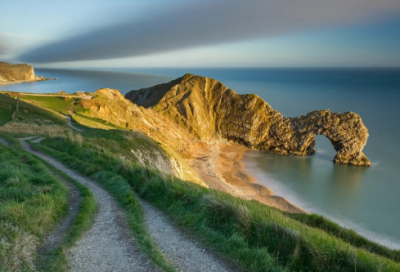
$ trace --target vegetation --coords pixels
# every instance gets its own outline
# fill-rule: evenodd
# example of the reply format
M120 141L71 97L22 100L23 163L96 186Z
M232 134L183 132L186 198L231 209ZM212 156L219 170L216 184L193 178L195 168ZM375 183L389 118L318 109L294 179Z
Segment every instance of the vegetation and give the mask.
M41 125L60 125L62 126L66 124L65 118L57 114L53 113L48 110L33 105L20 100L19 103L19 110L18 114L13 122L20 123L25 123ZM0 94L0 106L6 109L11 107L13 113L16 107L16 99L11 96Z
M256 202L239 199L219 191L207 189L201 186L163 174L149 166L149 162L140 162L132 150L140 149L148 152L147 161L162 151L162 156L169 157L172 151L138 132L131 132L97 119L78 114L74 116L74 125L85 130L80 134L67 129L65 121L55 113L21 102L22 113L16 120L0 128L9 127L10 132L40 134L50 136L35 147L85 175L92 178L110 192L125 211L129 225L141 249L160 267L167 271L175 271L159 250L146 230L143 219L143 211L136 196L139 195L163 211L213 250L226 257L247 271L400 271L400 251L392 250L375 243L318 215L290 214ZM52 229L65 212L65 187L49 173L64 179L70 179L46 164L19 149L18 144L14 139L14 150L0 146L0 262L19 261L17 270L32 270L35 259L35 249L45 233ZM67 269L64 252L90 225L95 206L94 199L86 188L76 183L86 202L82 202L79 214L62 245L39 268L46 272ZM23 214L24 210L35 206L40 203L39 209L48 209L48 222L46 226L34 227L38 222L31 222L34 214ZM63 111L68 111L73 99L58 102ZM31 252L16 259L10 252L18 252L19 248L24 248L23 253ZM15 99L0 95L0 102L6 100L13 106ZM45 198L60 201L59 205L46 205ZM41 179L55 186L44 191ZM12 212L6 213L8 205L16 205ZM27 125L33 119L36 124L20 129L23 125ZM22 180L24 187L12 188ZM41 100L43 106L55 100ZM12 142L12 134L2 136ZM18 183L13 183L14 176L18 176ZM18 204L32 203L22 208ZM17 251L13 246L19 244Z
M52 230L60 219L68 212L68 192L64 185L52 176L44 165L31 155L18 149L9 149L0 144L0 263L0 271L33 271L36 258L36 249L45 234Z
M70 111L74 111L78 109L78 108L79 107L75 106L76 101L80 100L80 98L75 98L65 99L65 98L61 96L57 97L45 96L35 96L24 95L20 96L21 101L22 100L37 106L49 109L56 112L60 112L64 114L69 114Z
M70 177L46 162L41 160L44 165L50 170L52 174L56 176L59 180L63 180L72 183L77 187L82 199L79 208L78 214L67 231L61 244L55 249L46 249L40 254L37 267L38 270L47 272L52 271L56 272L69 271L69 266L65 254L66 250L71 247L81 238L85 231L89 230L93 222L94 215L97 209L97 204L95 199L89 189Z
M111 134L109 138L102 139L101 151L95 140L87 137L81 147L64 138L47 139L36 147L60 160L85 175L94 177L100 182L105 181L116 190L127 190L125 181L141 196L168 214L180 224L189 230L216 251L221 253L245 269L252 271L400 271L400 265L395 257L398 251L387 249L390 254L374 249L371 241L357 239L358 235L350 232L325 219L324 222L332 228L320 228L310 222L304 223L274 208L268 207L254 201L245 201L221 192L204 188L200 186L161 174L157 171L142 167L122 158L113 152L107 151L107 146L114 146L119 143L112 139L115 134ZM329 229L336 227L350 234L337 237ZM312 218L312 214L302 216Z
M29 210L24 214L20 213L22 218L15 223L15 230L24 225L24 221L35 222L35 216L39 213L43 213L43 216L50 216L51 211L54 215L54 219L48 227L43 227L39 232L33 233L28 229L27 233L31 235L35 238L35 246L31 247L28 240L21 241L21 244L15 244L13 250L6 250L6 247L0 248L0 264L8 264L0 268L0 271L27 271L35 269L39 271L69 271L69 266L64 254L67 248L71 247L83 234L92 224L93 217L97 208L97 204L89 189L41 159L31 155L20 148L19 141L7 134L0 134L0 137L7 140L10 144L11 148L6 148L0 145L0 180L5 182L0 182L0 189L4 189L8 179L4 180L2 174L2 163L13 163L15 158L7 156L17 155L19 162L31 167L31 169L24 171L19 164L14 165L21 174L19 175L26 175L26 183L18 184L19 191L12 187L5 190L1 190L0 207L0 225L6 221L2 216L2 209L3 205L9 205L13 203L12 201L6 201L6 197L15 201L25 207L29 205ZM68 193L64 185L59 181L69 182L75 185L81 196L81 201L77 215L72 222L64 236L62 242L55 248L42 248L38 253L37 248L40 248L40 242L47 233L56 226L59 220L68 213ZM29 262L23 261L18 254L14 255L19 247L24 254L29 253ZM52 195L48 205L43 200L43 196L33 194L44 191L46 195ZM25 199L21 202L20 198L24 197L28 192L32 193L32 199ZM0 231L1 246L6 240L4 234ZM41 186L37 180L46 180L50 184ZM34 214L30 214L31 209L39 209ZM63 205L61 214L58 207L61 203ZM18 213L18 206L12 211ZM24 247L31 249L30 253ZM25 218L27 214L32 218ZM7 242L12 244L12 239ZM20 233L15 233L16 237ZM53 203L59 203L57 206ZM37 172L39 168L41 172ZM29 161L24 158L29 158Z

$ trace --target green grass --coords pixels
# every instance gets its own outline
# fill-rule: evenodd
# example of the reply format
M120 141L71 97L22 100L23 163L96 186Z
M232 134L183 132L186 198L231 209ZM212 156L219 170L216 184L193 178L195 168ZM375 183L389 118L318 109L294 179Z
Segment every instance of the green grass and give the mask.
M94 197L91 193L89 189L43 160L29 154L30 156L34 158L33 160L41 163L46 169L45 173L49 173L59 181L63 180L74 184L78 190L81 196L81 201L77 215L69 227L69 228L65 234L62 242L57 248L45 249L38 255L36 255L33 261L37 271L56 271L60 272L65 271L69 271L70 268L66 259L65 253L68 248L74 245L74 243L80 239L85 231L89 230L93 222L93 218L97 208L97 204ZM19 154L27 154L25 151L20 149L20 143L18 140L7 134L1 133L0 137L8 141L12 150L8 149L11 152L15 152ZM13 271L12 269L4 269L6 270ZM9 193L5 192L3 193L7 195Z
M33 156L19 149L15 149L7 148L0 144L0 265L0 271L33 271L36 258L36 249L42 240L44 235L56 227L58 222L68 211L68 192L65 186L52 176L44 165Z
M103 150L98 149L98 139L87 138L81 147L63 138L47 139L36 147L56 158L85 175L96 178L100 183L107 182L104 186L109 190L123 192L130 190L126 183L141 196L165 212L181 225L195 235L211 248L228 258L247 271L400 271L400 265L397 261L398 251L388 249L365 239L353 232L340 227L331 221L324 219L324 226L313 221L314 215L301 215L305 218L300 219L254 201L245 201L221 192L204 188L200 186L163 175L153 170L138 166L107 149L130 148L126 142L113 139L114 133L110 133L107 138L101 139ZM140 141L132 141L132 144L140 144Z
M36 268L40 271L48 272L52 271L57 272L70 271L70 269L65 254L68 248L72 247L82 236L86 231L90 229L93 223L94 215L97 210L97 204L95 199L89 189L43 160L39 159L49 170L50 172L60 180L65 180L75 185L79 192L82 199L79 208L78 214L67 231L61 244L56 249L46 250L40 255L38 263L42 264Z
M113 196L121 207L125 210L127 222L141 250L158 266L167 272L175 272L176 270L160 251L148 233L144 224L143 210L134 192L127 181L122 177L114 172L106 171L101 171L97 168L96 174L91 176L95 180ZM41 150L46 149L42 144L34 144L34 146ZM91 171L94 169L92 168L84 170L87 171ZM57 158L63 161L60 157ZM92 167L91 166L86 164L86 166ZM142 143L143 139L140 140Z
M20 100L19 105L19 113L16 118L14 122L21 122L33 124L46 125L66 125L65 118L57 114L45 109L36 106L25 102ZM12 112L14 112L16 107L16 99L0 93L0 105L4 108L2 109L12 108Z
M12 115L14 111L6 108L1 107L1 104L0 106L0 126L1 126L10 121L11 121Z
M68 114L69 111L75 111L81 107L75 106L75 102L81 99L79 98L71 98L67 100L64 99L64 97L44 96L38 96L20 95L20 99L23 101L27 102L36 106L46 108L53 111L58 112L60 112L64 114Z
M117 126L111 123L101 119L95 118L90 117L83 115L78 111L75 115L71 115L75 126L79 128L84 129L88 127L91 128L107 130L114 129L120 129L122 130L123 128Z
M207 189L188 182L165 176L153 170L136 165L136 159L130 151L133 147L151 151L156 148L157 144L129 131L94 129L86 128L82 134L85 143L73 143L63 138L54 138L45 141L37 147L87 176L93 177L104 187L109 190L127 212L130 227L138 238L141 248L160 266L169 271L174 270L160 254L144 228L142 210L135 196L135 192L159 208L217 252L230 259L236 264L249 271L400 271L399 257L400 251L392 250L371 241L320 216L303 214L301 215L289 214L256 202L242 200L221 192ZM91 122L97 122L102 125L107 125L96 120L86 119Z

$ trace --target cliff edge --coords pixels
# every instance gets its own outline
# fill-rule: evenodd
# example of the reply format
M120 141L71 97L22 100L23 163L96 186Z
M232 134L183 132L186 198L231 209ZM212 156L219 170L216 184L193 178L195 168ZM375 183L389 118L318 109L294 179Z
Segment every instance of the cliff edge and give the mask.
M339 163L363 166L370 166L371 164L367 157L363 154L362 149L366 145L369 134L359 115L352 112L342 113L333 113L328 110L315 111L303 116L292 118L285 118L262 99L256 95L240 95L225 86L217 80L189 74L168 83L129 92L125 97L134 103L151 109L167 117L202 141L217 139L240 144L255 149L283 155L293 154L302 156L314 153L315 135L325 135L331 142L337 153L334 159L334 163Z
M6 83L16 81L32 81L45 80L43 79L45 78L36 76L34 72L34 68L31 66L27 64L11 64L3 62L0 62L0 83Z

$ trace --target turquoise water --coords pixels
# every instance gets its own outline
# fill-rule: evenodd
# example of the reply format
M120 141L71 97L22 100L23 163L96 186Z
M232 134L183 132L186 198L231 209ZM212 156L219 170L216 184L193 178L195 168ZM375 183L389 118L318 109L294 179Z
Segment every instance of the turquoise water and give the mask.
M257 94L285 116L293 117L319 109L329 109L336 112L353 111L361 115L364 123L369 129L370 136L364 152L372 162L371 168L332 164L335 153L329 141L323 136L317 136L316 142L317 154L308 157L280 156L254 151L245 154L244 161L246 169L256 177L259 182L271 188L275 194L284 197L308 211L322 214L346 226L354 228L367 237L394 248L400 248L400 176L400 69L394 69L202 69L196 68L176 69L100 69L89 71L37 69L37 74L49 77L58 77L59 81L51 81L4 86L0 89L30 92L56 92L64 90L70 93L77 91L94 91L99 88L107 87L119 89L123 94L130 90L166 82L189 72L218 79L238 93L253 93Z

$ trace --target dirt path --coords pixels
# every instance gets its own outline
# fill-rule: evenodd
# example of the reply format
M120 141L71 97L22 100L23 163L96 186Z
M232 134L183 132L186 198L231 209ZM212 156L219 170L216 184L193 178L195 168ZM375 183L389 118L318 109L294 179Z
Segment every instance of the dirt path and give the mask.
M67 118L67 123L69 127L79 132L82 132L82 130L77 128L72 124L72 120L71 116L67 115L63 115Z
M164 255L168 258L178 271L185 272L210 272L241 271L227 261L224 261L216 257L208 250L201 246L201 244L186 234L173 224L166 215L146 202L142 200L140 201L144 211L144 217L146 226L151 236L155 241Z
M125 222L124 214L112 197L96 183L82 176L76 172L68 168L54 159L35 150L28 144L22 140L21 144L24 149L33 154L43 159L90 189L98 204L98 212L95 218L93 226L75 246L66 254L72 271L94 271L98 272L119 271L159 271L148 258L141 253L135 244L133 239L130 235Z
M82 200L81 194L75 185L61 176L51 169L48 169L54 177L66 185L69 191L69 198L68 215L64 219L60 221L57 228L54 232L50 234L45 237L45 242L38 248L38 252L40 257L37 265L40 266L40 263L47 263L49 257L53 251L58 249L63 241L74 220L75 220L79 212L79 208L81 204ZM22 141L20 145L23 145Z
M34 150L29 144L22 142L23 148L32 153L44 159L73 178L88 187L96 198L99 207L99 211L93 227L76 246L68 253L68 258L73 271L157 271L153 264L137 250L126 230L122 211L118 209L112 197L95 183L87 179L48 156ZM176 269L183 272L206 272L241 271L229 262L215 256L198 242L172 223L166 215L143 200L140 200L144 213L145 224L150 234L166 258L170 260ZM41 141L38 138L35 142Z

